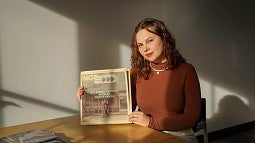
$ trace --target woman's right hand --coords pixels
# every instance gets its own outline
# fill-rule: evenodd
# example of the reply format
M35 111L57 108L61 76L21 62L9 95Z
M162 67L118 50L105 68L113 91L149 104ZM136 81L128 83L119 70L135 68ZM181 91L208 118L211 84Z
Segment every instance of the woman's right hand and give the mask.
M77 90L76 95L79 100L81 100L81 96L85 93L85 90L83 86L80 86Z

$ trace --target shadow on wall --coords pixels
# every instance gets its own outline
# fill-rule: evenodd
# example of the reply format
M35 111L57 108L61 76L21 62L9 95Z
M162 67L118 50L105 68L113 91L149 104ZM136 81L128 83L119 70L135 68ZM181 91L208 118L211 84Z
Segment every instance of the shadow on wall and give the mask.
M0 127L3 127L3 114L4 116L2 109L8 106L12 106L15 107L20 108L22 107L13 102L3 100L2 98L1 100L2 96L2 91L0 91Z
M63 106L58 105L51 103L36 99L14 93L6 91L0 89L0 97L4 97L13 98L17 100L18 100L32 104L36 104L37 106L41 106L47 108L49 108L55 110L61 111L66 113L75 114L79 114L79 112L75 110L70 109ZM0 111L2 111L2 109L8 106L12 106L14 107L21 108L23 107L19 105L14 102L9 101L1 99L0 100ZM3 117L1 117L0 127L3 126ZM3 115L2 113L1 116Z
M5 96L9 98L13 98L26 102L34 104L48 108L51 108L52 109L61 111L72 114L77 114L80 113L76 110L70 109L63 106L58 105L54 104L44 101L32 98L22 95L21 95L14 93L2 90L0 90L0 94L1 96ZM4 105L10 105L14 106L19 107L21 108L22 107L16 104L17 103L6 101L1 102L3 103L7 103ZM0 107L4 107L2 105L2 103Z
M179 36L183 37L182 42L184 41L183 46L186 47L185 51L197 68L200 76L215 85L229 90L248 99L252 108L255 109L254 87L255 75L254 77L255 67L253 62L255 59L254 55L255 53L255 44L254 40L255 35L255 31L254 27L255 23L255 14L253 10L255 7L254 2L250 0L245 3L236 0L232 1L228 0L224 1L215 0L217 1L205 1L193 7L193 23ZM192 38L190 38L190 34L186 33L192 33Z
M254 110L252 109L247 105L241 99L234 95L226 95L226 96L222 98L218 104L218 111L209 119L207 119L207 123L214 129L219 129L223 127L223 126L228 127L230 127L234 125L240 124L240 121L245 121L248 119L254 118Z
M2 100L0 100L0 110L5 107L8 106L12 106L20 108L22 107L17 104L13 102ZM1 90L0 93L2 96Z
M137 13L136 17L131 14L132 11L130 7L134 8L134 1L125 1L125 2L116 0L106 1L93 1L75 0L70 4L69 0L56 1L48 0L28 0L34 3L38 4L47 8L77 22L78 26L79 62L80 70L86 70L114 68L119 68L124 65L120 61L123 57L120 56L120 44L123 44L129 46L131 37L135 24L143 18L144 18L144 13L151 16L156 17L161 16L161 11L159 10L162 4L151 1L147 1L148 6L152 5L152 9ZM137 7L143 6L144 2L135 2ZM125 49L125 54L130 55L129 49ZM129 59L124 59L128 64L124 64L129 65L129 63Z
M118 37L120 38L124 35L113 35L121 32L115 33L111 31L117 31L120 29L119 26L121 20L109 18L110 17L121 17L117 15L121 13L116 13L113 11L120 11L119 7L115 5L107 5L110 7L106 8L104 4L100 4L96 1L89 1L75 0L72 4L67 0L60 1L44 0L29 0L32 2L43 6L76 22L78 26L77 37L78 35L78 54L80 71L83 70L89 70L107 68L114 68L119 66L119 60L115 60L120 58L118 52L119 54L118 44L120 40L115 38ZM95 6L97 10L95 10Z
M255 80L254 71L255 73L255 67L253 62L255 59L255 44L254 40L255 35L255 31L254 27L255 23L255 15L254 10L255 6L253 1L249 0L244 3L236 0L226 0L224 1L217 0L213 1L204 1L194 4L194 2L187 2L180 4L185 6L185 12L180 10L175 12L178 14L189 22L185 27L182 25L176 25L176 29L180 30L177 34L177 39L183 50L184 54L196 67L200 78L204 79L210 83L210 87L204 89L207 93L203 95L207 97L208 109L214 110L217 105L217 97L223 97L219 104L219 111L212 111L212 118L210 118L208 124L209 130L214 129L220 129L227 127L244 123L243 121L250 121L255 119L251 114L254 114L255 106L254 90ZM241 100L231 95L239 96L249 101L249 105L245 105ZM179 23L186 23L179 18Z

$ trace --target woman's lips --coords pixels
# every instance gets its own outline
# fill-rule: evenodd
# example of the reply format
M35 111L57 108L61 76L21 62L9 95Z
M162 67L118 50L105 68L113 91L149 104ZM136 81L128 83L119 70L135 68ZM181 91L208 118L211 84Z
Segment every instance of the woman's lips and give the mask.
M147 55L146 53L146 57L151 57L153 53L148 53Z

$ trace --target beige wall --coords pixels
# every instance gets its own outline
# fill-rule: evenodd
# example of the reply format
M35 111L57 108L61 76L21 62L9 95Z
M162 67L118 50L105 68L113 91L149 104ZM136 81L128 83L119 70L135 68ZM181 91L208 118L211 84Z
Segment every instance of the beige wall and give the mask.
M0 49L1 53L0 57L1 99L1 126L7 126L58 117L77 113L78 109L78 104L74 97L74 89L78 86L79 67L77 35L78 28L76 22L61 15L31 2L23 0L0 0L0 27L1 35Z
M165 21L177 39L178 47L185 57L196 67L201 83L202 93L207 99L207 112L209 132L255 120L254 112L255 108L254 85L255 78L253 74L255 70L253 62L255 52L254 48L255 44L253 39L255 31L253 27L255 16L248 1L244 4L233 1L222 2L218 0L209 2L198 0L190 2L184 1L151 0L129 1L112 0L107 2L101 1L79 0L30 0L0 0L0 120L0 126L7 126L70 115L79 113L79 103L75 97L75 91L79 84L79 71L84 70L108 68L129 67L130 58L129 47L132 31L137 22L146 17L154 17Z

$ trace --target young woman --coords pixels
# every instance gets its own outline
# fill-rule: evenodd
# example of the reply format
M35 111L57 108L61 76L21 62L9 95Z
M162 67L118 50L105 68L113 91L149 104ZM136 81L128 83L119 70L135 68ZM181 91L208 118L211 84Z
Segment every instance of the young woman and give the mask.
M191 143L197 142L196 137L194 136L192 128L197 124L200 114L201 98L200 87L198 77L194 67L184 59L177 49L176 50L175 40L163 22L156 19L146 18L137 25L133 34L131 45L131 72L133 104L134 107L138 107L139 109L131 113L128 118L133 123L139 125L144 126L170 134ZM76 96L80 99L81 95L84 94L84 88L79 86Z
M139 107L139 111L132 112L129 116L129 120L138 125L147 126L153 129L161 131L171 134L189 142L197 142L192 129L197 124L200 114L201 99L200 86L197 74L194 67L184 59L176 48L175 40L163 22L156 19L146 18L137 25L133 34L131 46L131 61L132 91L133 98Z

